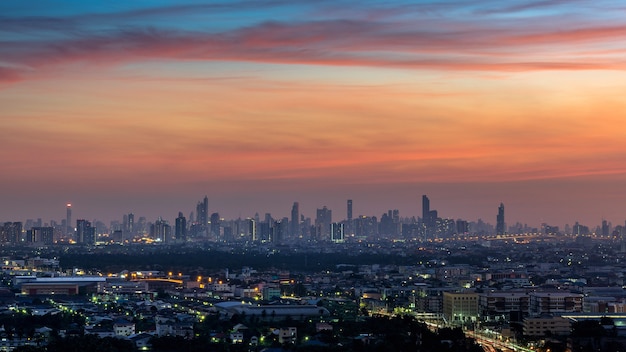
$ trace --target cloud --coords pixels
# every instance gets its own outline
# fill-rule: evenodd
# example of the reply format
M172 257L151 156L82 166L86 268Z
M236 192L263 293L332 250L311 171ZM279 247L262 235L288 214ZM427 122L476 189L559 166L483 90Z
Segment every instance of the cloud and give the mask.
M613 25L558 29L538 28L501 28L500 24L477 24L447 19L416 24L384 22L363 20L330 20L291 22L269 21L241 28L213 33L198 31L165 29L153 27L120 27L114 30L100 31L88 31L78 35L72 22L46 18L30 18L21 22L13 20L4 25L11 28L31 26L33 21L44 27L66 28L66 36L62 39L17 40L3 43L0 53L9 62L27 64L37 69L77 62L105 65L150 60L199 61L232 61L311 65L382 67L407 69L489 71L500 72L547 70L620 70L626 68L623 61L604 54L597 48L603 44L623 41L626 26ZM582 52L581 44L590 44L588 54L580 57L569 52Z

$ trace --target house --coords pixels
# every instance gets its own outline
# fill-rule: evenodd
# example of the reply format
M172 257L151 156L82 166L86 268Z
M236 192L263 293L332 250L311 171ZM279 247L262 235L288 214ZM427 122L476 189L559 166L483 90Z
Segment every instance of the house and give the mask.
M114 322L113 327L113 329L116 336L127 336L134 335L135 333L135 324L126 320L127 319L118 319Z
M284 344L295 344L297 341L297 328L295 327L288 327L286 328L280 328L279 331L278 335L279 339L279 343Z

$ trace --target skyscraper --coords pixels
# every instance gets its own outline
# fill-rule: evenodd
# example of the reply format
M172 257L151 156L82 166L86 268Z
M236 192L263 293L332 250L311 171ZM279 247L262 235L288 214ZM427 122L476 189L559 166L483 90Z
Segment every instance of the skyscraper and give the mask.
M179 212L178 216L175 221L175 234L176 240L180 241L184 241L183 242L187 240L187 222L185 217L184 217L182 212Z
M504 207L503 203L500 203L500 205L498 208L497 220L496 227L496 233L499 234L504 234L505 232L505 224L504 211Z
M214 240L219 240L221 224L220 223L220 218L219 213L215 212L217 213L212 213L210 219L210 228L211 236L212 234Z
M76 241L79 243L94 245L96 241L96 236L95 229L89 221L82 219L78 219L76 229Z
M430 206L429 199L426 195L422 195L422 222L428 226L430 222L429 220L430 214Z
M316 217L315 221L316 237L317 240L322 240L330 238L330 225L332 222L332 211L325 206L321 209L317 209Z
M300 222L299 203L294 201L291 212L290 233L291 237L298 237L300 234Z
M66 235L70 236L73 234L72 223L72 205L71 203L67 203L66 206L66 228L67 226L65 233Z
M350 222L352 220L353 216L353 201L350 199L348 199L347 202L347 220Z
M331 231L331 236L330 240L336 243L340 243L344 242L344 224L342 223L332 223L330 233Z
M209 197L205 196L202 202L198 202L196 211L197 223L198 223L205 229L208 225L209 220L208 209L208 198Z

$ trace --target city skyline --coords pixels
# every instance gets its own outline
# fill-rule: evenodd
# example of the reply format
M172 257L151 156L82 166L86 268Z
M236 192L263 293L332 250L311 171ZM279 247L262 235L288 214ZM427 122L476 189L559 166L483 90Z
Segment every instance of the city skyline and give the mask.
M198 201L195 206L185 210L178 211L176 215L169 214L165 215L161 214L152 216L139 210L133 210L107 219L97 215L86 215L80 212L75 221L71 221L73 205L69 203L65 204L66 208L66 218L62 219L52 217L48 218L39 216L24 218L0 219L0 223L18 221L40 221L41 225L35 226L50 226L50 221L56 224L61 229L63 224L71 224L69 231L75 231L81 221L92 220L118 226L132 226L135 217L142 218L149 223L164 221L173 225L178 229L179 221L189 222L186 226L193 224L211 224L213 219L232 221L258 218L267 221L268 217L279 222L285 219L289 222L288 228L290 232L297 232L298 225L293 225L294 219L307 219L314 222L323 218L323 228L329 227L333 223L345 223L350 224L353 219L364 218L376 218L381 226L385 216L390 216L392 212L398 215L402 223L418 222L428 227L435 227L436 220L464 221L466 223L481 223L489 225L492 229L494 234L520 233L512 228L519 228L523 232L533 229L532 231L544 231L544 225L548 229L556 229L560 232L568 233L577 225L587 227L590 232L605 231L604 226L609 226L612 231L616 226L625 227L626 221L612 221L603 217L599 222L584 223L578 220L564 223L557 223L550 221L544 221L539 224L525 223L510 219L510 214L505 215L504 204L500 203L493 219L486 217L470 218L462 216L450 216L436 208L431 207L429 195L422 195L419 213L404 213L398 208L392 208L376 213L359 213L354 217L354 199L345 199L342 207L333 208L326 205L315 206L311 208L311 212L301 211L300 202L294 201L290 210L287 214L280 210L273 212L258 209L246 215L242 214L235 215L222 213L219 208L210 208L208 196ZM335 210L335 218L330 214ZM469 228L470 233L476 230Z
M0 142L0 221L42 217L45 221L66 218L65 204L72 203L71 219L119 219L128 211L173 220L181 210L186 216L201 196L208 195L210 211L231 218L265 212L289 217L293 202L299 202L299 213L311 216L324 205L345 217L345 200L354 199L354 215L379 215L390 209L399 209L401 216L418 216L422 213L420 197L426 193L442 217L495 222L499 203L506 205L506 224L599 224L603 219L622 225L626 217L626 116L626 74L623 56L626 45L622 3L611 1L577 2L483 1L304 2L272 1L159 1L107 3L68 0L52 3L33 1L0 3L0 128L5 132Z

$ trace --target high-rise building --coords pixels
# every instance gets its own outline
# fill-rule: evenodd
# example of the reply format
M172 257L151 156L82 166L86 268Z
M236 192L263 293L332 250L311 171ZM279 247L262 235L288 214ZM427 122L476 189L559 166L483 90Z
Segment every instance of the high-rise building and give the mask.
M176 240L185 242L187 239L187 222L182 212L179 212L177 217L175 221L175 234Z
M251 241L255 241L259 240L257 235L257 231L256 226L257 222L255 219L249 218L248 221L248 235L251 240Z
M321 209L317 209L315 222L316 234L316 240L323 240L329 238L330 234L330 225L332 222L332 211L325 206Z
M124 220L123 227L123 231L124 237L132 237L134 234L134 215L133 213L129 213L124 215L123 222Z
M336 243L340 243L344 242L344 224L342 223L336 223L336 222L331 224L331 230L330 228L331 235L330 239L331 241Z
M299 203L294 201L291 212L290 233L291 237L299 237L300 235L300 223L299 218L300 220Z
M428 227L429 227L431 223L430 218L431 215L430 210L430 204L429 199L426 195L422 195L422 222Z
M95 229L89 221L82 219L78 219L76 227L76 242L84 244L94 245L96 241L96 234Z
M66 207L66 231L63 232L68 236L72 236L74 232L72 228L71 229L72 219L72 204L67 202Z
M165 242L169 242L171 239L171 227L167 221L159 217L157 221L151 226L151 237L156 241Z
M347 202L347 220L350 221L352 220L353 216L353 201L350 199L348 199Z
M40 243L44 244L49 245L53 244L54 228L52 227L33 227L28 233L27 242L36 243Z
M209 220L208 209L208 198L206 195L203 200L204 201L198 202L196 210L197 223L199 223L202 227L206 228L208 225Z
M23 228L22 222L5 222L0 231L0 243L7 243L16 244L20 242Z
M498 210L496 225L496 233L499 234L504 234L505 232L505 222L504 207L503 203L500 203L500 207L499 205Z
M211 234L215 240L219 240L221 223L220 225L220 218L219 213L215 212L217 213L212 213L210 219L210 230Z

